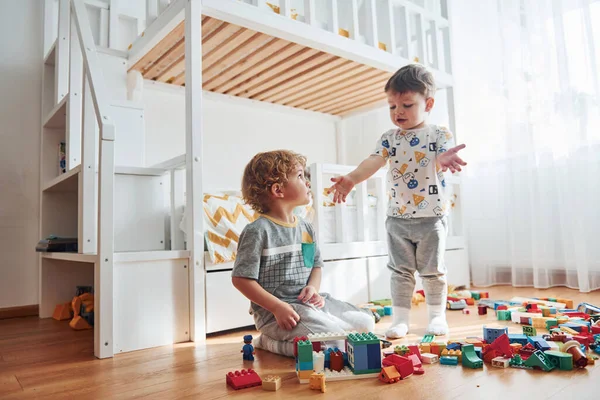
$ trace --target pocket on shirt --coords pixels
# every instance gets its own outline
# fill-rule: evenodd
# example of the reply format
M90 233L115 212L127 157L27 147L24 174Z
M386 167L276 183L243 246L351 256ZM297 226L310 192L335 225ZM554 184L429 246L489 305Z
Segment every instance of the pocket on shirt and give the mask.
M314 267L315 247L315 243L302 243L302 253L305 267L310 268Z

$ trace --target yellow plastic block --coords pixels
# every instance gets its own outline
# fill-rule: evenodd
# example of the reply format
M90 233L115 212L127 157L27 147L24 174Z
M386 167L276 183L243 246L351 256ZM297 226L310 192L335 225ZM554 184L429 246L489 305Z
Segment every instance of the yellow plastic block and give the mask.
M339 28L338 31L339 35L349 38L350 34L349 36L349 31L341 28Z
M572 335L579 335L579 332L575 331L575 330L565 326L563 326L559 328L564 332L568 333Z
M309 381L309 388L315 390L319 390L323 393L327 392L326 391L325 376L323 373L314 373L310 376Z
M419 345L419 349L421 353L431 353L431 348L430 343L422 343Z
M385 43L379 42L378 43L378 48L385 51L387 50L387 47Z
M277 391L281 386L281 377L277 376L270 375L262 379L262 387L264 390L271 391Z
M315 372L312 370L304 370L302 371L298 371L297 370L299 379L310 379L311 375Z

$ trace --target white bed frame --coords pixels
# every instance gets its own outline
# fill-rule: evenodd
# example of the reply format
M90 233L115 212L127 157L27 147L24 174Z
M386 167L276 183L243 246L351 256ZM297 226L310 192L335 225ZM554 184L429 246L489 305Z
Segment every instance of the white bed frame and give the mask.
M133 10L127 0L44 0L44 53L40 166L40 238L52 234L78 237L78 254L52 253L40 255L40 318L50 317L55 305L71 300L76 285L95 285L94 354L99 358L111 357L117 353L184 341L203 341L207 333L230 328L232 319L239 326L253 323L246 311L249 303L230 286L230 265L212 265L204 259L202 183L203 16L290 43L308 54L315 54L313 61L339 58L370 70L379 79L416 58L431 67L439 86L447 89L451 116L450 127L454 132L449 24L446 0L423 0L424 8L408 0L270 0L281 8L278 16L261 0L147 0L145 10ZM177 66L188 72L178 84L185 83L186 109L186 155L148 169L144 153L144 110L140 100L142 75L130 70L170 34L185 21L185 60ZM337 297L356 303L388 295L382 216L378 230L378 241L348 243L342 221L338 227L337 244L322 244L326 266L322 289ZM273 103L267 106L302 113L308 118L325 114L335 119L339 137L343 137L342 119L380 107L380 90L365 88L359 102L349 95L341 109L312 107L305 111ZM324 173L344 173L349 167L318 164L312 166L317 200L326 184L318 178ZM189 232L186 250L178 223L185 191L187 199ZM359 238L365 239L365 185L359 189ZM57 171L57 149L60 142L65 141L66 173ZM464 243L450 246L461 253L461 271L469 273ZM385 199L381 173L375 179L379 199ZM337 34L340 27L348 27L349 39ZM164 200L165 186L172 185L170 201ZM291 20L294 8L302 11L298 21ZM171 202L171 224L164 223ZM216 312L225 304L231 313ZM343 217L344 205L335 210ZM247 104L267 104L250 99ZM379 48L379 42L386 43L386 51ZM317 207L317 227L321 210ZM283 82L286 74L276 77Z

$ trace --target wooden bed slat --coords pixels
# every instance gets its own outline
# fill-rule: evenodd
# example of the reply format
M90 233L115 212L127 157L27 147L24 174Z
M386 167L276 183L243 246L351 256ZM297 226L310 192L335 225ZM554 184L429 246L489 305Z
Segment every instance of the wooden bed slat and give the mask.
M221 72L220 74L216 71L218 75L212 75L208 72L206 76L203 76L205 90L214 91L222 85L228 82L235 84L235 80L240 79L239 82L245 81L244 73L257 64L267 59L273 54L283 49L287 46L290 46L290 43L279 39L273 39L262 47L230 67L226 70Z
M260 35L253 31L245 29L242 29L235 33L218 45L215 49L205 56L203 58L203 70L209 68L218 61L232 52L236 51L244 45L251 38L257 39Z
M269 60L256 66L253 70L248 70L250 78L238 85L229 89L225 93L232 95L237 95L258 85L270 78L286 70L291 66L301 62L315 55L318 51L300 46L292 43L292 48L288 51L284 51L274 54Z
M205 38L202 42L202 51L203 59L208 56L210 52L218 50L224 43L226 43L239 34L245 29L239 27L235 25L223 23L223 24L214 30L209 35L204 37Z
M240 97L254 98L254 95L259 94L273 87L277 87L280 83L292 78L300 76L303 72L308 72L323 65L323 64L333 60L336 57L325 53L319 53L303 62L290 66L289 68L277 76L251 89L239 94Z
M379 87L380 90L383 94L385 84L389 76L387 73L380 71L375 71L375 72L365 76L344 82L339 83L336 87L329 87L323 90L321 96L298 105L297 108L317 109L329 104L332 102L343 100L348 98L357 97L363 93Z
M382 71L374 70L369 68L360 72L352 74L348 74L344 79L336 79L333 83L327 84L329 82L324 82L316 87L306 91L304 96L294 101L289 101L283 98L283 102L287 105L294 107L300 107L313 101L318 100L324 96L333 96L338 95L340 91L351 90L356 84L382 74Z
M149 69L158 58L177 43L184 38L185 29L183 21L169 34L134 65L130 70L135 70L139 71L143 74L145 70Z
M253 98L257 100L273 102L279 98L286 98L290 93L294 93L298 91L302 84L304 84L304 89L308 85L312 86L317 79L322 79L323 76L327 75L330 77L335 76L335 74L339 72L338 68L346 64L352 63L351 61L341 58L334 58L334 59L308 72L303 73L301 76L291 78L281 83L276 87L270 89L259 94Z
M373 92L376 93L370 96L366 96L361 99L354 99L344 104L339 104L333 107L326 109L320 111L320 112L327 113L335 115L341 114L365 105L382 101L386 99L385 93L381 93Z
M347 62L330 70L307 81L300 83L288 92L280 93L266 101L280 102L283 104L299 99L307 94L333 83L343 80L354 74L371 69L370 67L358 64L351 61L339 58Z
M144 78L153 80L164 73L166 70L170 69L171 65L174 63L184 55L185 55L185 40L181 39L176 45L172 47L166 52L143 74Z
M235 41L222 46L216 51L212 53L203 60L203 79L210 79L234 65L242 59L256 51L272 40L269 36L263 34L248 30L237 37Z
M156 79L161 82L170 83L180 74L185 71L185 55L181 55L173 64L159 75Z

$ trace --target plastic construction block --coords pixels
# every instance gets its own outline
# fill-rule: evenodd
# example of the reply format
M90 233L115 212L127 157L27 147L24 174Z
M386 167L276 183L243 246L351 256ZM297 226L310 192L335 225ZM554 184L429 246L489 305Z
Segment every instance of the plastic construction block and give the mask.
M250 369L246 370L243 369L239 371L230 372L226 374L226 383L234 389L237 390L251 387L255 386L259 386L262 384L262 380L254 370Z
M322 352L313 352L313 370L317 373L323 372L325 368L325 354Z
M311 362L312 364L312 360L313 356L312 355L313 351L312 344L309 339L305 341L300 341L297 343L298 351L298 361L301 362Z
M525 366L530 367L548 372L555 368L554 364L551 362L544 352L538 350L531 355L524 363Z
M462 347L462 366L474 369L483 367L483 361L476 355L474 347L471 343Z
M502 368L508 368L509 366L510 360L509 358L501 357L497 357L493 359L492 360L491 364L493 367Z
M511 319L511 311L509 310L498 310L496 314L497 316L497 320L508 321L512 320Z
M295 337L293 341L294 345L294 357L298 357L298 342L307 340L309 339L305 336L301 336L303 337Z
M408 358L394 354L384 358L382 362L383 367L395 366L401 377L401 379L406 379L414 373L414 367L413 362Z
M558 325L558 320L556 319L547 319L545 322L546 329L549 330L553 327L559 326Z
M512 357L512 348L510 347L510 343L507 334L503 334L495 340L489 345L484 349L484 356L487 351L493 350L502 355L506 357Z
M334 371L341 371L344 367L344 358L342 353L340 350L334 351L330 348L328 353L329 357L329 368Z
M281 378L278 376L269 375L262 380L262 386L263 390L272 391L277 391L281 386Z
M347 339L348 343L356 345L380 344L380 340L372 331L367 333L353 333L348 335Z
M371 370L374 369L381 369L381 348L379 343L367 345L367 369Z
M435 354L427 353L423 353L422 355L421 353L422 361L425 364L433 364L439 362L439 356Z
M71 308L71 304L70 302L68 303L60 304L56 306L53 314L52 318L59 321L66 320L68 320L72 318Z
M536 329L532 326L528 326L524 325L522 328L523 332L524 335L529 336L536 336L537 334L537 333Z
M326 378L324 374L325 373L314 373L310 376L309 381L309 388L313 390L320 390L322 394L326 392Z
M383 367L379 376L379 380L384 383L388 383L389 384L398 382L401 378L401 377L397 370L394 366L390 366L386 367Z
M473 299L476 300L480 300L481 297L479 292L472 291L471 294Z
M432 343L435 338L435 336L433 335L425 335L422 340L421 343Z
M325 332L321 333L311 334L307 335L307 339L313 342L317 342L341 340L346 340L349 334L348 332Z
M478 315L486 315L487 313L487 307L485 305L479 304L478 307Z
M509 363L509 366L515 368L528 369L532 369L532 367L529 367L525 366L523 360L521 356L517 354L513 357L511 359Z
M441 356L454 356L458 358L459 364L462 360L462 354L461 350L453 350L443 349L441 353Z
M410 359L413 364L413 368L414 372L412 372L416 375L423 375L425 372L423 368L422 367L422 363L418 357L414 354L411 354L407 357Z
M348 343L348 354L349 362L351 370L355 373L368 369L368 351L367 346L361 345L356 346L351 343Z
M561 370L569 371L573 369L573 355L559 351L553 350L544 352L552 364L557 368Z
M410 353L410 349L407 346L403 345L401 346L395 346L394 351L395 353L399 355L404 356L408 355Z
M417 355L420 360L422 361L422 356L418 345L414 344L410 345L408 345L408 347L410 351L411 354L413 354Z
M458 365L458 358L454 356L443 356L441 357L440 358L440 364L445 365L450 365L454 366Z
M376 305L383 306L392 306L392 300L390 299L381 299L383 300L379 300L371 301L371 303Z
M393 307L391 306L386 305L385 307L384 305L384 313L386 316L390 316L393 315Z
M77 330L81 330L92 329L92 326L81 316L76 316L71 320L69 324L72 329Z
M512 345L514 343L518 343L522 345L526 345L528 342L527 336L523 334L508 334L509 341Z
M483 336L484 340L488 343L492 343L494 341L499 337L505 334L508 334L508 328L486 328L484 325L483 330Z
M546 341L540 336L529 336L528 339L531 344L539 350L543 351L550 350L550 347Z

